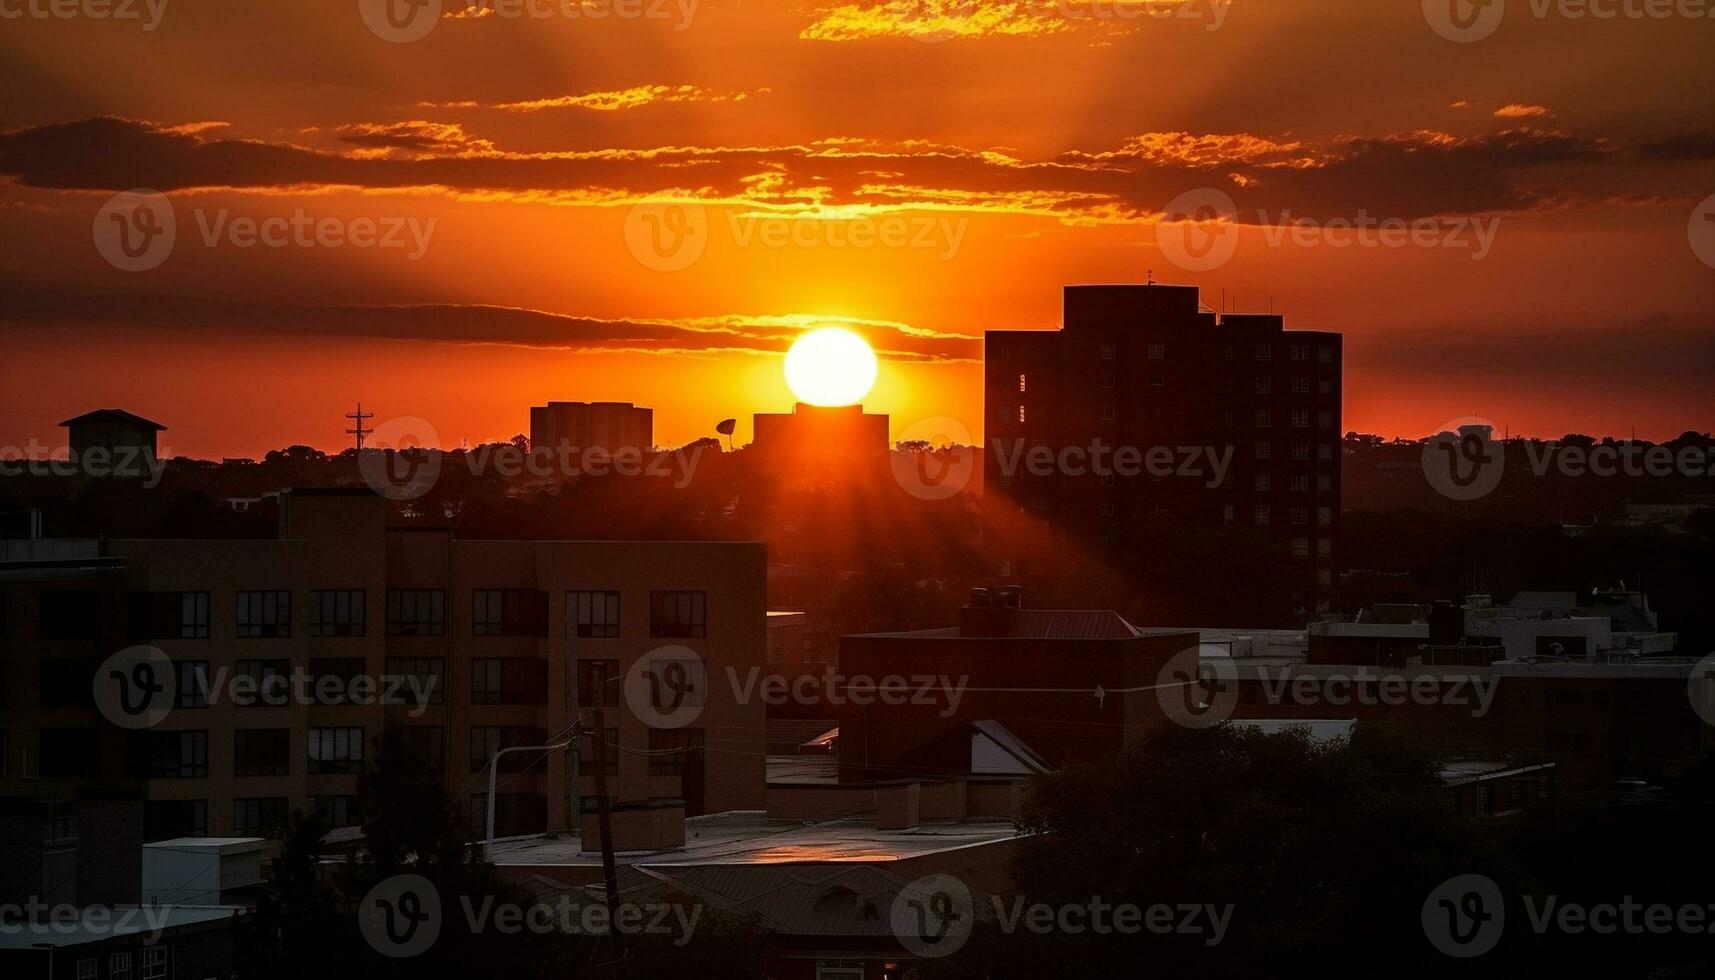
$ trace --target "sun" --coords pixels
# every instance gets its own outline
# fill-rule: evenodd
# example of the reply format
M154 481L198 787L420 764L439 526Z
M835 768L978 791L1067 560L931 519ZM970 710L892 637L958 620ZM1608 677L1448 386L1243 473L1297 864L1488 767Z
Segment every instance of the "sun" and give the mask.
M787 354L784 367L787 384L800 401L811 405L828 407L858 404L870 392L876 382L878 369L875 353L863 338L846 329L829 327L807 332L797 339Z

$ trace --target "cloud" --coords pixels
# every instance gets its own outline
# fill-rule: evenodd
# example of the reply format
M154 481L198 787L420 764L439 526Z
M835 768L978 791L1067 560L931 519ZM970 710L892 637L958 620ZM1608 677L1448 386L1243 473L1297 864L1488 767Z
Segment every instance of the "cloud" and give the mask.
M800 39L827 42L851 42L885 38L907 38L922 41L989 38L1038 38L1079 32L1092 36L1091 44L1104 44L1112 36L1137 30L1148 20L1168 18L1209 21L1213 29L1220 26L1230 0L857 0L816 9L811 22L800 33Z
M588 92L524 101L485 103L470 101L439 103L427 102L419 103L419 108L480 108L520 112L534 112L550 109L571 108L610 112L637 109L659 104L688 103L738 103L771 91L767 87L751 90L721 91L688 84L680 85L641 85L624 89Z
M1511 103L1494 110L1493 117L1504 119L1548 118L1553 115L1552 111L1545 106L1529 104Z
M1186 190L1215 187L1232 195L1243 216L1288 211L1305 218L1348 217L1361 208L1370 214L1402 218L1540 210L1581 201L1599 202L1621 192L1688 193L1681 187L1592 186L1590 179L1562 176L1597 161L1620 163L1636 150L1601 139L1528 127L1461 137L1431 130L1313 139L1280 134L1155 132L1138 134L1110 149L1066 152L1044 159L1024 159L1011 152L918 140L894 141L839 137L798 144L613 148L522 153L506 151L454 124L420 121L350 124L336 133L351 149L344 152L194 133L134 120L100 118L0 133L0 173L26 186L96 191L148 187L166 192L221 189L306 193L320 189L412 190L466 200L612 206L651 200L695 201L787 216L842 217L916 209L1035 215L1072 223L1153 221L1167 202ZM1708 152L1706 140L1649 143L1640 149L1657 157Z
M897 322L797 314L719 316L662 320L591 318L523 308L470 304L310 305L42 285L0 280L0 323L24 329L43 324L113 324L146 327L284 333L300 336L340 336L471 345L498 345L546 349L683 355L732 351L756 354L782 354L805 328L824 325L841 325L866 337L881 357L903 361L973 361L981 358L981 338L926 330Z

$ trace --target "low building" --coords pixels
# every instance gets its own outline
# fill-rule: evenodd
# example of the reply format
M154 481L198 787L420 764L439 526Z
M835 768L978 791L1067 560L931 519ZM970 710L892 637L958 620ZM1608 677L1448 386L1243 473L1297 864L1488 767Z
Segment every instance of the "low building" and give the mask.
M532 450L570 451L601 450L611 454L621 450L647 452L653 447L653 410L629 403L609 402L550 402L544 406L532 407L530 411L530 442Z

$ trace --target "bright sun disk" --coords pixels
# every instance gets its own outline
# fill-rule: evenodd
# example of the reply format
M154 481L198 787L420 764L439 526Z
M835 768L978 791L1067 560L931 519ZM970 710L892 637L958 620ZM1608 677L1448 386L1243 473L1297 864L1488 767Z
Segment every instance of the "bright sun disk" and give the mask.
M829 327L806 332L796 340L786 356L784 369L788 385L801 402L818 406L843 406L857 404L870 392L876 382L878 367L875 353L864 339L848 329Z

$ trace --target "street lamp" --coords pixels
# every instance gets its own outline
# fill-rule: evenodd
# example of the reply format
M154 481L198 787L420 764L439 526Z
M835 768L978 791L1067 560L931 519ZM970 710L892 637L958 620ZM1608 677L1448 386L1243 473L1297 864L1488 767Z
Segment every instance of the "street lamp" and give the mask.
M501 757L509 753L518 752L549 752L565 748L573 744L578 736L574 734L571 738L550 745L538 746L518 746L503 748L497 751L491 759L489 767L489 786L486 804L486 829L484 841L484 861L492 864L492 849L495 833L496 781Z

